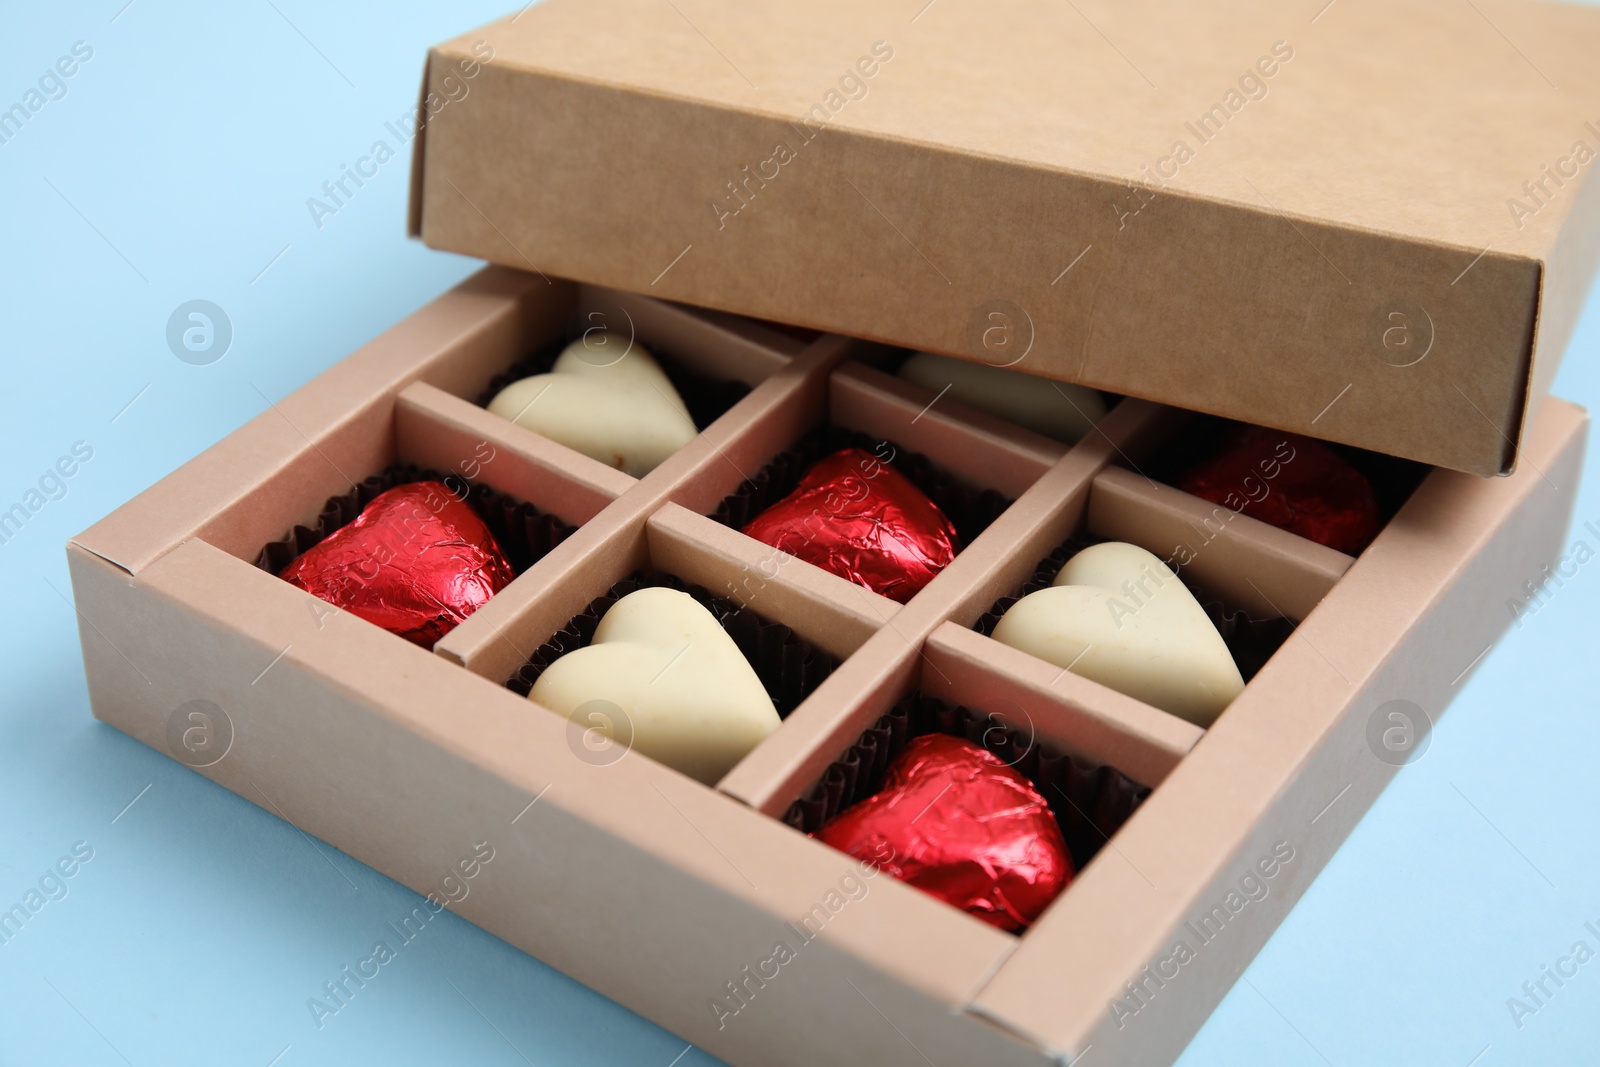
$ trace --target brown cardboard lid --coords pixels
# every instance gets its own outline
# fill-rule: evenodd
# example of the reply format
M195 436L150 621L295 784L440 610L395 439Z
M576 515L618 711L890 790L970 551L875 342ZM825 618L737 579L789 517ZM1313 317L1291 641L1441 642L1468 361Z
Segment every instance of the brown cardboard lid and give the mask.
M1600 248L1600 184L1590 178L1600 135L1600 12L1542 3L1343 0L1290 7L1267 0L957 3L952 0L837 0L751 5L724 0L548 0L432 50L426 67L410 226L428 245L515 266L790 323L963 356L1484 475L1509 472L1525 427L1573 330Z

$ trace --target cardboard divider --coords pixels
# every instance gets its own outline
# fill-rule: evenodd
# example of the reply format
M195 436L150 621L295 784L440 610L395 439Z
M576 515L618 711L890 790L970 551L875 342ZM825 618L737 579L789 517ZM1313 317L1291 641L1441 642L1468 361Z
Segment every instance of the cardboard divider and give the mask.
M748 610L759 618L788 627L798 637L841 660L858 650L896 605L874 596L870 602L854 595L855 586L827 574L811 575L773 560L774 551L675 504L635 509L626 500L564 541L437 645L435 650L497 683L512 676L555 634L613 587L638 572L666 575ZM483 614L504 598L513 603L510 620L502 623ZM491 625L460 639L463 628L480 618Z
M1048 807L1060 829L1075 873L1085 870L1153 790L1112 764L1068 751L1038 732L1023 709L991 703L957 704L916 688L894 703L829 765L823 777L790 805L779 821L805 834L818 834L850 807L866 802L884 788L890 765L918 738L933 735L958 738L985 750L1031 784Z
M399 456L418 465L455 472L531 503L574 524L586 522L637 483L634 478L426 383L412 383L396 398L395 427Z
M997 540L1005 545L1004 553L970 583L950 609L949 618L962 625L970 625L1000 598L1009 594L1027 580L1042 559L1081 528L1086 519L1093 480L1113 462L1137 453L1142 442L1173 422L1168 409L1142 401L1125 399L1117 404L1091 433L1066 453L1056 466L995 523Z
M770 619L665 570L633 572L604 589L535 651L505 682L505 687L522 696L530 698L541 676L558 662L592 645L606 617L632 594L646 590L664 590L682 593L705 610L733 643L770 698L780 720L837 667L840 659L783 623ZM582 730L587 724L575 718L575 725Z
M928 456L951 473L971 483L992 488L1013 499L1022 494L1068 451L1065 445L953 400L941 398L933 391L860 363L846 363L835 370L830 380L829 402L832 421L891 439L906 448Z
M492 681L501 683L530 658L541 644L587 606L594 597L621 578L648 565L649 555L644 533L645 514L619 503L596 517L528 569L523 575L434 645L435 652Z
M695 310L697 315L740 336L746 337L758 344L792 356L824 335L822 331L793 326L777 321L751 318L696 305ZM666 307L678 306L667 301Z
M1094 1055L1129 1064L1170 1062L1392 775L1400 763L1375 756L1369 731L1396 707L1421 729L1439 717L1465 675L1512 620L1501 605L1561 549L1583 453L1586 415L1552 398L1525 450L1528 467L1505 479L1484 480L1436 469L1333 590L1125 827L1117 845L1126 863L1096 865L1041 921L974 1002L974 1010L1070 1060L1093 1044ZM1258 876L1265 856L1276 859L1268 897L1219 923L1211 918L1245 873ZM1194 950L1177 975L1163 964L1180 939Z
M1071 1061L1089 1047L1108 1063L1169 1063L1394 772L1368 734L1396 704L1435 719L1537 579L1561 548L1584 448L1583 412L1547 399L1518 474L1488 481L1435 469L1355 562L1239 516L1206 541L1184 575L1252 610L1248 589L1301 625L1245 670L1246 690L1207 731L983 636L972 626L1080 536L1127 538L1163 555L1210 507L1137 473L1189 415L1124 399L1080 442L1049 461L1024 434L936 402L866 366L835 369L873 346L834 336L803 340L773 328L541 278L490 269L451 291L76 539L67 551L95 715L186 763L196 752L176 735L196 701L228 728L232 749L198 770L422 892L490 831L499 856L460 914L734 1063L824 1062L925 1063L1039 1064ZM1154 788L1072 887L1018 940L774 822L912 695L921 727L937 707L938 728L972 738L994 720L1075 760ZM780 662L785 722L711 789L640 756L595 766L565 720L533 706L505 684L550 638L650 568L697 587L748 657ZM582 523L428 653L253 567L260 546L359 481L400 461L430 466ZM791 565L706 514L775 455L830 418L1024 488L933 581L904 607L818 569ZM750 393L649 475L635 481L491 415L464 398L584 312L611 308L649 337L682 338L708 361L695 366L756 379ZM1218 909L1271 854L1270 893L1219 919ZM1179 978L1165 968L1177 939L1198 937ZM773 979L776 937L805 955ZM583 912L609 921L578 933L564 917ZM1082 803L1095 830L1117 806Z
M517 275L530 281L531 292L539 297L537 314L525 315L497 346L472 353L469 358L450 361L426 377L428 383L465 401L481 396L488 383L540 347L594 329L612 329L704 375L754 386L777 371L806 346L797 339L734 315L704 313L647 297L598 286L546 281L537 275Z
M766 819L665 767L632 756L605 766L586 759L560 717L355 620L306 611L307 595L201 542L189 541L133 581L76 546L68 552L85 633L95 711L101 718L161 752L183 753L169 738L173 714L197 700L232 739L227 753L195 770L601 992L634 1005L665 1026L695 1032L719 997L740 1013L721 1032L755 1057L765 1041L760 1017L812 1010L810 970L851 980L828 982L831 1056L894 1063L903 1044L878 1011L973 1062L1032 1063L1018 1051L996 1058L980 1050L993 1043L961 1016L960 1006L1013 948L1012 939L905 886L879 881L836 914L820 904L860 867L820 844L773 828ZM803 956L799 971L765 983L752 1009L729 995L781 936ZM459 898L458 862L484 841L494 854ZM563 915L614 914L576 946ZM646 930L656 931L662 951L636 956ZM205 651L208 674L192 673L197 648Z
M254 562L263 545L281 536L292 525L312 525L328 498L353 490L360 481L404 460L398 453L394 425L394 400L388 397L360 413L359 417L316 439L314 444L286 425L297 447L245 494L221 508L194 533L196 537L243 560Z
M934 414L913 386L900 390L898 380L865 366L842 366L834 371L828 382L828 421L834 425L891 442L902 449L923 455L940 469L973 486L994 490L1013 500L1041 477L1066 450L1061 447L1033 449L1018 428L1011 433L992 425L987 429L969 425L947 413Z
M954 623L945 623L931 634L925 644L921 686L924 692L952 703L979 707L1003 716L1002 706L1019 709L1039 735L1071 753L1115 767L1146 786L1157 787L1206 732L1202 728Z
M701 514L709 514L728 496L754 479L773 458L825 422L891 441L903 449L925 455L935 466L970 484L1014 498L1054 463L1065 450L1054 442L993 420L994 426L969 426L941 412L937 418L917 419L922 404L913 406L915 387L855 364L833 369L842 360L871 346L840 338L826 338L807 347L792 369L804 375L790 391L731 426L717 426L701 435L713 445L719 462L710 462L671 494L674 501Z
M1051 550L1082 523L1093 476L1164 415L1160 406L1125 400L1024 493L914 599L894 616L787 718L784 730L773 733L726 776L718 788L770 815L778 816L798 792L819 776L835 754L849 744L909 686L918 670L924 639L948 619L968 626L1000 597L1020 585Z
M1355 558L1145 477L1115 464L1096 474L1090 491L1087 530L1101 539L1136 542L1166 560L1188 581L1258 617L1282 616L1298 621L1308 615L1353 563Z
M1136 458L1122 458L1119 463L1148 482L1189 493L1190 477L1216 478L1217 466L1239 461L1238 448L1261 448L1270 443L1275 451L1290 447L1290 456L1279 466L1258 455L1250 473L1239 469L1232 484L1214 484L1204 504L1222 508L1211 526L1225 525L1235 505L1250 513L1249 502L1261 503L1278 490L1280 474L1302 447L1289 440L1293 435L1242 422L1174 409L1174 421L1158 428ZM1302 446L1320 455L1308 461L1315 466L1325 462L1347 468L1365 481L1377 510L1380 530L1401 508L1430 470L1424 464L1357 448L1305 439ZM1292 508L1294 495L1306 491L1315 480L1302 471L1289 475L1283 491ZM1359 549L1339 548L1337 552L1359 556ZM1240 440L1240 434L1255 440L1252 445ZM1202 530L1198 544L1208 539Z
M524 281L526 291L513 316L473 344L442 352L429 365L421 380L452 395L472 397L491 377L523 356L533 346L561 335L574 314L580 290L573 282L543 278L538 275L506 271ZM472 285L481 274L462 284Z
M353 522L389 490L431 482L433 487L426 490L420 505L436 507L451 499L458 500L481 519L515 575L519 575L577 529L553 514L481 482L469 482L459 473L421 467L401 462L368 477L351 490L328 499L313 525L296 524L280 537L264 545L256 559L256 567L275 576L284 576L285 568Z
M273 531L254 546L246 542L217 544L209 529L200 531L201 538L249 562L259 558L262 546L282 538L284 529L313 525L327 498L353 490L356 484L397 464L417 467L470 484L481 484L575 526L587 521L632 485L635 480L528 432L497 418L425 382L413 382L389 403L389 426L375 416L300 452L279 470L276 480L294 481L308 468L331 466L349 479L324 497L293 500L281 512L251 500L253 524Z
M577 483L573 504L591 517L605 501L621 495L639 481L542 435L488 413L483 407L494 392L525 374L543 373L566 342L596 330L611 330L638 342L658 357L682 394L684 405L703 432L716 425L753 390L788 367L792 359L812 346L800 339L733 315L704 313L646 297L597 286L560 283L559 294L549 297L544 314L495 350L427 383L434 390L414 389L406 402L408 416L425 410L432 420L448 427L455 444L470 436L473 441L500 442L547 470L564 474ZM696 462L683 463L676 453L661 465L670 471L656 478L657 488L675 484ZM706 389L705 396L687 390Z
M992 750L1030 777L1046 771L1040 754L1064 755L1074 761L1076 782L1094 792L1087 782L1102 781L1099 768L1110 770L1133 805L1166 777L1204 733L1199 728L1088 682L1058 693L1025 656L948 622L930 635L917 668L893 685L871 693L849 716L866 722L860 733L825 751L827 776L804 785L788 797L777 795L760 810L802 831L815 831L827 818L871 794L877 776L909 738L894 725L895 718L909 715L912 732L927 700L954 714L965 708L975 718L962 735ZM1081 861L1096 852L1127 816L1128 808L1104 827L1094 814L1094 796L1044 790L1043 778L1035 780L1065 826L1074 826L1075 856Z
M695 457L671 492L671 500L698 513L708 514L722 499L755 476L770 458L825 417L828 372L858 346L856 341L827 336L809 346L786 367L740 402L738 417L720 419L672 459L687 453Z
M1247 611L1218 598L1203 589L1186 586L1210 624L1218 633L1246 685L1267 664L1294 631L1296 622L1280 616L1254 617ZM1069 538L1038 563L1034 571L1022 585L1001 598L971 626L977 633L993 636L1005 615L1024 599L1051 586L1070 560L1093 545L1107 543L1084 533Z
M473 671L498 682L512 674L547 637L586 606L598 590L648 563L648 548L643 537L644 522L663 503L720 499L720 487L731 479L736 484L767 443L797 421L803 425L820 406L827 369L849 351L851 343L842 338L821 338L750 392L732 410L667 459L549 555L443 639L435 650ZM595 577L606 561L617 563L604 581Z
M602 328L623 331L707 377L738 381L753 387L780 370L807 345L803 341L756 322L725 314L712 315L624 291L597 286L580 285L576 305L577 319L583 329Z
M736 530L785 496L816 461L843 447L875 448L871 442L886 442L894 446L887 459L940 507L958 531L958 556L1009 506L1010 498L1000 489L1031 485L1064 450L1053 446L1034 451L1024 433L1002 426L992 433L971 429L944 414L925 431L916 430L919 412L911 408L906 394L846 376L847 385L840 387L840 372L818 363L817 372L798 385L778 414L746 429L742 452L760 457L754 470L722 451L723 465L713 464L704 477L674 497ZM863 589L856 594L874 619L888 614L882 598ZM781 565L819 572L807 581L820 581L821 569L783 553ZM958 466L977 456L979 477L966 478L946 465ZM909 428L911 441L937 450L931 456L894 435ZM860 355L868 346L852 345L849 351ZM712 501L713 490L727 490ZM852 369L875 374L866 367Z
M800 561L671 502L653 514L647 522L651 559L657 567L768 617L779 618L806 639L842 659L855 652L900 605L819 568L798 565Z

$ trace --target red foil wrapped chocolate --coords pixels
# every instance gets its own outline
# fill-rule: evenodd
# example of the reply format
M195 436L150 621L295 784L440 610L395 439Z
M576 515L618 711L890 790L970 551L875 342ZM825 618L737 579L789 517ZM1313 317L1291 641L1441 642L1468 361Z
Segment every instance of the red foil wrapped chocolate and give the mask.
M1259 427L1238 426L1225 433L1218 453L1189 470L1178 485L1182 490L1345 553L1358 554L1374 539L1383 524L1377 501L1368 479L1325 444L1303 436Z
M1073 877L1072 863L1058 824L1042 796L1026 778L983 747L950 735L930 734L913 739L890 764L883 789L828 821L814 837L1001 929L1016 931L1031 925Z
M789 495L754 518L743 528L745 534L904 604L955 558L958 542L956 530L935 504L902 474L868 452L853 448L839 451L817 462Z
M396 486L373 499L354 521L340 528L287 565L279 576L320 598L422 646L428 648L512 581L512 570L491 533L479 516L440 482L427 481Z

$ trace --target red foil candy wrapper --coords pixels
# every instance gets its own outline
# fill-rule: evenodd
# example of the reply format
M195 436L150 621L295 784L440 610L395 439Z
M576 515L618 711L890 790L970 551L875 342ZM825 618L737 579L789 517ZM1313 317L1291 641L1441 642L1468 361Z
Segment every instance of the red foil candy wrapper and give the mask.
M512 581L513 571L486 525L476 513L440 482L427 481L396 486L373 499L356 518L292 561L280 574L283 579L340 608L428 648Z
M952 735L930 734L913 739L890 764L883 789L828 821L814 837L1001 929L1015 932L1031 925L1073 877L1072 863L1057 821L1042 796L1026 778L984 748Z
M955 529L935 504L902 474L868 452L853 448L840 451L817 462L789 495L753 519L743 533L901 603L907 602L953 560L959 543Z
M1224 435L1219 453L1191 469L1178 484L1182 490L1350 555L1359 554L1375 537L1383 525L1376 498L1366 478L1325 444L1299 435L1258 427L1237 426Z

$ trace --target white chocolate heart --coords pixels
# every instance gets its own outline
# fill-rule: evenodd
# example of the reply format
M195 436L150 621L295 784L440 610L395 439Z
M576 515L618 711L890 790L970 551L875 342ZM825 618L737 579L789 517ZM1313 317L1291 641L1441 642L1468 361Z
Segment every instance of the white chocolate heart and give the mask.
M1069 559L1050 587L1025 596L1006 612L994 629L993 638L1207 728L1244 687L1242 677L1218 631L1193 595L1159 558L1136 545L1108 541L1088 547Z
M529 699L570 719L581 706L597 700L613 703L627 720L619 726L604 716L594 718L594 728L615 740L626 740L630 728L632 749L711 786L781 723L777 711L751 665L709 611L684 592L651 586L622 597L604 614L589 645L562 656L546 668L530 690Z
M698 432L678 393L651 354L641 345L616 334L595 330L568 345L548 372L522 379L503 388L490 403L487 410L634 476L641 477L691 440Z
M936 392L944 391L949 397L1069 445L1081 439L1107 412L1100 393L1079 385L1052 381L1019 371L919 351L907 359L898 372L899 376Z

